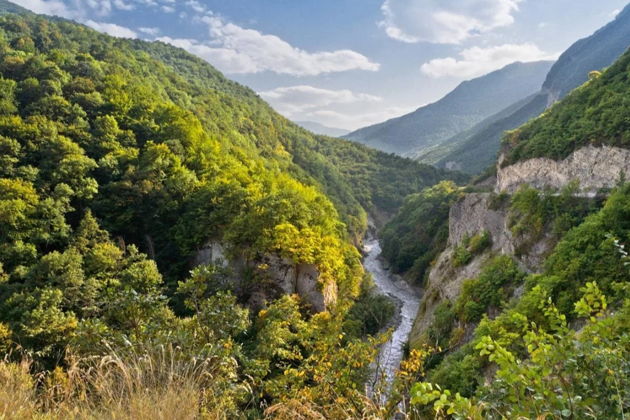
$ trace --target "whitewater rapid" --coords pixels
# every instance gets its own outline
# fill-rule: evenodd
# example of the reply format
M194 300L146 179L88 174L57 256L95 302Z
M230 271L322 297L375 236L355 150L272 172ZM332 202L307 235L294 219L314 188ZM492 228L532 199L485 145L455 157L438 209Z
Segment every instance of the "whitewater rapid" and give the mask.
M385 269L380 258L381 248L378 239L368 239L364 244L364 250L365 254L363 264L365 269L370 272L379 292L390 297L397 302L400 312L396 322L392 336L380 349L375 377L378 378L384 372L388 387L392 382L403 358L405 346L409 338L415 318L418 312L420 299L420 294L416 291L406 282L397 276L392 275L389 271Z

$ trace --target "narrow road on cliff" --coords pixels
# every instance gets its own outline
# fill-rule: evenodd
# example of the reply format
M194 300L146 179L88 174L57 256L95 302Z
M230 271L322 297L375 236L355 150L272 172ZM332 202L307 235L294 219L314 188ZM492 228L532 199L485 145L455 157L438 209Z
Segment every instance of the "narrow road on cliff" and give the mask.
M380 293L389 296L398 303L400 312L397 318L394 331L390 339L382 347L379 354L377 377L384 372L388 387L393 381L395 373L399 366L404 354L405 345L411 332L413 323L419 309L420 295L403 280L393 275L385 269L380 258L381 248L378 239L368 238L364 245L365 256L363 263L365 269L372 274L372 278Z

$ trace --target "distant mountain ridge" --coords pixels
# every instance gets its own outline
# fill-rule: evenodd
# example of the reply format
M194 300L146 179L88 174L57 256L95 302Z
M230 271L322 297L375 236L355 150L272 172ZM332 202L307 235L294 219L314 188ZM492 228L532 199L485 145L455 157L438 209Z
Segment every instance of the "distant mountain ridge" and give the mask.
M298 125L316 134L329 136L332 137L341 137L346 135L350 133L350 130L343 129L339 128L331 127L312 121L293 121Z
M360 129L345 136L345 138L388 152L411 156L425 149L445 141L460 132L469 129L477 123L537 91L553 63L549 61L526 63L517 62L481 77L463 82L445 97L434 103L424 106L409 114L378 124Z
M564 52L550 70L539 93L513 112L501 111L501 114L508 114L498 119L494 116L483 121L467 132L457 134L446 142L452 148L444 147L437 153L426 153L418 157L421 162L434 164L439 167L453 168L468 173L478 173L493 163L500 146L500 141L505 131L515 129L529 120L543 113L550 105L563 98L570 92L587 81L589 72L608 67L626 51L630 45L630 5L628 5L609 23L590 36L576 42Z

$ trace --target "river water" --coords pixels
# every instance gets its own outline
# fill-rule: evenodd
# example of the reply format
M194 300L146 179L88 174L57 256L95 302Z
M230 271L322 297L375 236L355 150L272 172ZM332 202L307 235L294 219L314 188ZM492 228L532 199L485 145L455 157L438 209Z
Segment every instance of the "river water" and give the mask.
M364 244L365 257L363 262L364 268L372 274L373 280L381 294L387 295L397 302L400 309L400 315L397 319L392 336L380 349L376 375L376 379L384 372L388 387L392 383L396 371L399 367L403 357L405 345L409 338L415 318L419 309L420 295L407 283L397 276L392 275L389 271L385 269L380 258L381 251L380 242L376 239L368 238Z

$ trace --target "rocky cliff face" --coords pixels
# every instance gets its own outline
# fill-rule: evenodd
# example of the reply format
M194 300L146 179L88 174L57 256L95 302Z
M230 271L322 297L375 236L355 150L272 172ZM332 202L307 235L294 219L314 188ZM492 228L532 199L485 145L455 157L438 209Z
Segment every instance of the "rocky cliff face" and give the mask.
M305 302L309 304L314 312L322 312L337 300L337 288L334 282L322 283L316 266L307 264L297 264L290 260L273 254L266 255L254 261L248 260L241 256L231 256L219 241L209 241L204 247L197 252L192 261L193 266L208 264L220 265L230 270L232 275L232 283L236 289L250 288L250 295L249 304L255 307L264 306L266 300L272 299L274 294L298 294ZM259 286L253 285L244 285L247 270L255 277Z
M489 193L471 193L452 206L449 215L449 235L447 248L438 258L430 272L418 315L412 331L412 342L419 343L434 320L434 313L438 305L446 299L454 302L460 294L464 281L478 276L487 260L498 254L512 255L524 271L531 272L538 272L544 258L553 248L554 242L550 236L544 236L528 246L526 252L517 252L523 239L514 237L509 226L507 204L493 204L493 195ZM455 267L454 256L455 251L466 239L485 232L491 237L491 246L479 255L475 256L465 266Z
M535 240L514 236L510 228L508 200L501 202L496 194L486 193L470 193L452 207L449 214L449 236L446 250L438 257L430 271L420 309L412 334L412 342L416 344L422 341L434 320L434 313L438 305L446 299L453 302L459 297L464 281L479 275L486 261L496 255L511 255L525 272L535 273L540 270L545 257L553 250L556 240L550 232ZM546 158L536 158L502 167L503 154L498 161L495 193L513 194L524 183L540 190L548 188L558 191L574 181L579 182L579 195L594 196L603 189L613 188L630 174L630 150L610 146L598 147L588 146L575 151L564 160L556 161ZM454 262L455 252L467 239L485 232L491 237L492 245L482 253L473 257L466 265L457 267Z
M547 188L560 189L575 180L579 181L580 189L583 194L589 196L595 195L599 190L614 187L622 177L630 176L630 150L608 146L598 147L588 146L575 151L564 160L556 161L546 158L534 158L501 168L502 156L499 160L497 171L497 180L495 191L511 193L515 192L521 184L528 184L535 188L542 189Z

